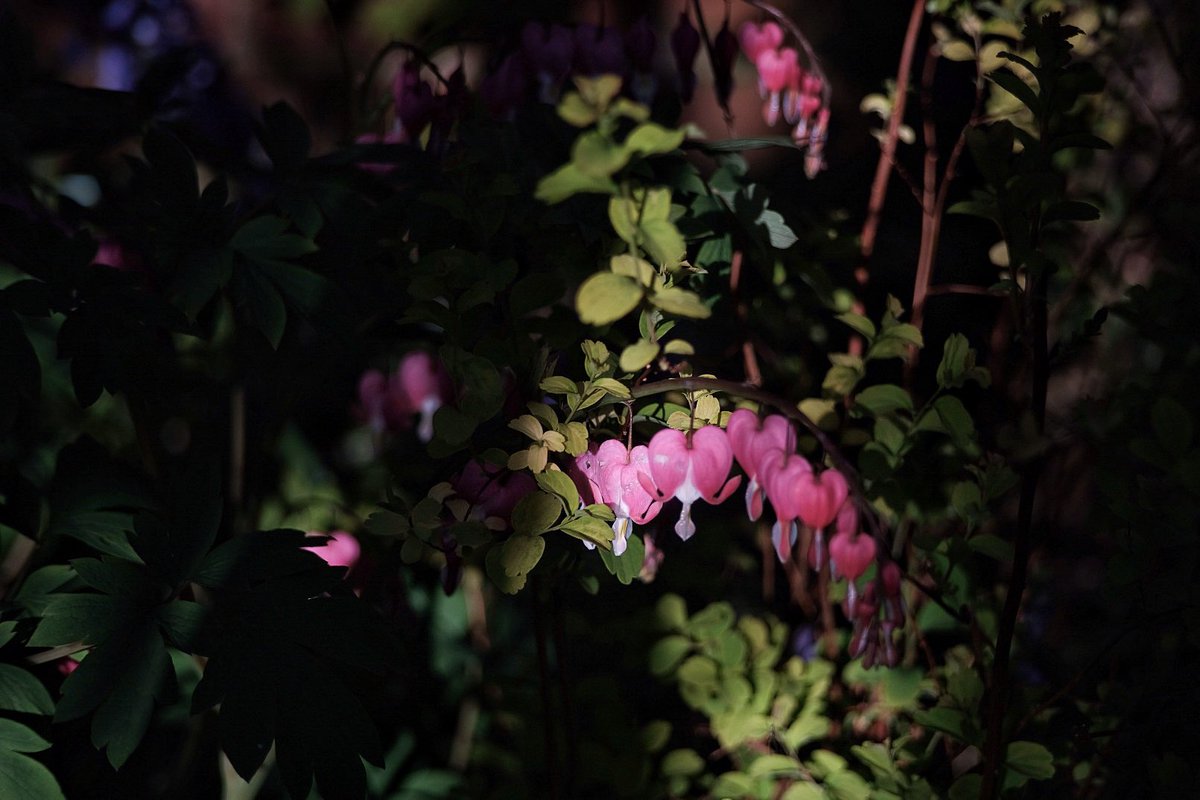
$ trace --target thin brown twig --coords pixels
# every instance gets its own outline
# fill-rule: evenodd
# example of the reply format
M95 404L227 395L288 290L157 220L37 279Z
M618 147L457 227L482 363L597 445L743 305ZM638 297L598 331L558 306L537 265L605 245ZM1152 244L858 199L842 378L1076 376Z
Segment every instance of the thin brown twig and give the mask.
M734 250L731 259L730 284L731 294L735 304L743 361L746 384L758 387L762 385L762 378L752 337L748 324L748 310L740 291L742 270L743 254L741 250Z
M888 178L895 156L906 103L908 86L917 39L921 29L925 11L925 0L914 0L913 6L905 36L898 68L894 101L870 193L867 216L859 239L864 266L860 271L860 284L866 284L869 274L865 266L872 254L886 196Z

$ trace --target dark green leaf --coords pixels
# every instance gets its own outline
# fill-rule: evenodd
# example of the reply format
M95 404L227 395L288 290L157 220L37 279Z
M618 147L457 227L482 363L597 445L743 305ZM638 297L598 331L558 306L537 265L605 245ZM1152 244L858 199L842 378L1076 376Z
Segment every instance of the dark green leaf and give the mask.
M54 713L54 703L46 689L39 680L30 673L14 665L8 664L0 664L0 709L4 710L44 715ZM0 748L4 743L0 742Z

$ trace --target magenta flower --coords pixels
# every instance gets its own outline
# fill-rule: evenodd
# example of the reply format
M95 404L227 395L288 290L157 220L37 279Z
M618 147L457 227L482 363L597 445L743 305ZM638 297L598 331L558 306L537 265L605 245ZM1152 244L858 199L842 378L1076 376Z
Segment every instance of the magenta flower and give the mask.
M806 525L815 530L821 530L834 521L846 500L849 492L849 486L844 476L837 470L829 469L817 474L810 471L807 476L801 476L800 480L792 487L800 520Z
M389 395L396 411L408 414L420 413L420 421L417 428L417 436L423 442L429 442L433 436L433 415L444 401L448 379L441 365L428 352L414 351L405 355L397 371L391 377L389 384Z
M773 125L778 121L781 110L785 110L784 93L790 87L799 84L802 70L798 62L798 52L792 48L785 48L779 51L770 50L762 51L755 63L759 71L760 87L767 95L767 101L764 107L764 118L768 125Z
M713 505L722 502L740 485L741 475L726 479L733 463L733 452L725 430L717 426L705 426L687 435L675 429L664 429L655 434L649 445L649 476L642 482L647 491L654 491L659 498L677 497L684 505L674 531L685 541L695 533L695 526L691 518L691 505L700 498Z
M335 531L328 534L329 539L326 543L303 548L319 556L331 566L353 568L360 558L361 548L357 538L345 531ZM324 534L312 534L318 536Z
M832 537L829 543L830 559L838 574L847 578L851 583L864 574L876 555L876 542L871 536L864 534L839 532Z
M662 503L655 495L649 474L649 449L643 444L627 450L621 441L613 439L602 443L596 453L598 482L604 500L612 509L616 517L612 526L614 532L613 555L620 556L625 552L628 538L633 523L641 525L650 521L661 511Z
M763 419L749 409L737 409L732 414L727 425L727 434L737 462L746 473L747 481L745 500L748 517L753 521L761 518L765 489L762 479L762 463L770 454L777 452L787 455L794 451L796 440L794 428L786 418L780 415L771 415Z
M801 516L797 495L791 488L812 477L812 468L808 461L799 455L781 450L773 450L765 453L758 463L760 481L765 487L767 496L776 512L777 520L772 529L772 539L777 555L781 562L787 562L797 538L796 520Z
M671 48L675 59L680 81L680 93L682 100L686 103L691 101L694 91L696 80L694 70L694 63L699 51L701 41L699 33L691 23L685 6L685 11L681 13L679 21L671 36Z
M358 404L356 412L360 419L367 423L376 434L381 434L388 426L387 412L388 402L388 384L387 377L379 370L372 369L364 373L360 378L358 384Z
M737 37L729 28L728 5L725 19L721 28L714 37L712 45L712 64L714 75L714 82L719 104L727 111L728 102L733 90L733 69L739 47Z
M419 63L410 59L403 64L395 75L392 86L395 113L404 141L415 143L432 120L436 111L437 102L431 86L421 78L421 67Z
M490 519L499 519L505 528L509 526L513 509L519 500L537 488L535 480L526 472L511 472L493 464L472 460L465 465L459 474L451 478L450 482L456 493L471 504L470 518L482 521Z
M739 28L738 37L742 50L749 61L756 64L760 54L766 51L779 49L784 39L784 33L780 26L774 22L768 21L759 25L752 22L746 22Z

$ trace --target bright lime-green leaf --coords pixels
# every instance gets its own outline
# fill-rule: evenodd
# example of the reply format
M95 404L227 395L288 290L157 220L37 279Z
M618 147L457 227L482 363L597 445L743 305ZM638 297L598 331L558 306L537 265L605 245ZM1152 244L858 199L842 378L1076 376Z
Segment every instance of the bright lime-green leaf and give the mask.
M619 363L620 369L627 372L635 372L640 370L652 361L658 355L660 348L657 343L644 340L640 340L624 348L620 356Z
M535 191L535 198L549 204L559 203L578 193L592 193L611 194L617 192L617 185L608 177L595 177L586 175L572 162L564 165L540 180Z
M634 310L641 301L643 293L642 287L629 278L609 272L600 272L589 277L580 287L576 296L576 309L581 322L597 325L605 325L622 318Z
M653 304L664 311L681 316L697 319L708 319L711 315L712 311L700 298L696 293L679 287L668 287L653 294L650 299Z

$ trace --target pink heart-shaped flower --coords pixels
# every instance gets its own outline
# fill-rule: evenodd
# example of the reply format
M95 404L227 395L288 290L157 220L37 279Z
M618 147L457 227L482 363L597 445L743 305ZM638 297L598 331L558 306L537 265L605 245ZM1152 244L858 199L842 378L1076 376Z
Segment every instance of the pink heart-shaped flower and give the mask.
M784 33L780 26L774 22L768 21L759 25L752 22L743 23L738 32L738 38L742 49L748 59L752 62L756 62L759 55L766 50L777 50L784 40Z
M800 477L791 487L792 494L791 498L800 520L812 529L822 529L831 523L836 517L848 495L849 487L845 477L836 470L830 469L818 474L810 474Z
M604 501L609 504L615 514L613 550L614 555L621 556L625 551L628 537L633 523L644 524L653 519L661 509L662 503L644 485L649 467L649 455L647 446L639 445L628 451L620 440L607 440L597 450L598 481Z
M830 557L838 573L853 581L862 576L875 558L877 551L875 540L870 536L863 534L850 534L838 533L829 542Z
M680 518L675 527L677 534L685 540L695 533L695 527L690 518L691 505L700 498L712 504L723 502L740 484L740 475L727 479L733 460L733 452L724 429L717 426L706 426L692 432L690 439L679 430L664 429L655 434L648 447L649 475L641 478L645 489L654 491L659 498L676 497L683 505Z
M796 50L787 47L783 51L767 50L760 53L754 62L758 71L764 89L773 94L782 91L788 84L789 79L798 67Z

